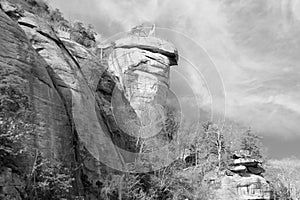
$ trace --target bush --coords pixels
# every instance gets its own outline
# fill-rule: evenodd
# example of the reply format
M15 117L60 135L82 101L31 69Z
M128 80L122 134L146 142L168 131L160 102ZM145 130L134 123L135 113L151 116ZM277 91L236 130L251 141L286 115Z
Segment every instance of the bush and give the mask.
M72 178L71 171L61 163L57 161L53 160L50 161L44 158L39 154L38 154L35 161L32 173L29 177L29 181L30 183L26 189L28 194L29 194L28 199L33 200L39 199L50 200L58 200L71 198L74 199L77 197L72 196L71 190L74 178Z
M101 193L101 199L110 200L120 199L125 200L179 200L183 199L204 200L208 200L211 194L209 188L202 181L202 175L196 170L183 170L184 164L178 161L168 167L152 173L138 174L131 174L129 173L121 175L108 176L102 188Z
M71 39L78 43L83 45L84 46L88 48L93 47L94 47L95 43L96 43L96 39L95 37L96 33L94 31L92 26L90 24L86 29L83 24L84 23L79 22L75 22L72 27L71 30L71 36L70 34Z
M48 16L50 12L49 6L42 0L25 0L25 2L30 6L26 7L28 11L32 12L42 17Z
M25 95L24 92L26 84L26 80L22 78L19 71L3 66L0 69L0 166L5 166L10 167L17 170L19 164L20 158L25 150L25 145L24 145L26 137L30 135L33 131L34 127L32 116L31 105L30 107L28 96Z

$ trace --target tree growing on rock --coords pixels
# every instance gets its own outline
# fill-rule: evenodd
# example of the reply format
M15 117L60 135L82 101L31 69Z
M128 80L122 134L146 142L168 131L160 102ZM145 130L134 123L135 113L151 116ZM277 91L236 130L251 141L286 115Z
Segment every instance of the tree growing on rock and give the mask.
M28 194L28 200L35 200L39 199L52 200L68 199L69 198L76 199L76 196L72 195L71 191L72 187L72 183L74 179L69 168L65 167L61 162L54 160L50 160L43 158L38 151L33 167L31 174L29 176L28 181L30 182L27 186L26 190Z
M88 26L88 28L85 27L82 22L75 22L71 28L71 32L70 35L71 39L80 44L88 48L94 47L95 43L96 43L96 39L95 37L96 33L91 25Z
M0 166L4 166L9 167L19 172L20 167L18 167L20 159L25 151L25 139L33 132L34 126L32 119L32 113L30 104L28 96L24 94L26 83L25 79L23 79L19 71L15 69L9 68L5 66L1 66L0 71Z
M60 10L58 9L53 10L51 11L49 16L51 21L56 22L66 21L63 16Z
M241 145L242 146L240 146L242 150L248 150L253 158L258 159L264 159L265 155L264 154L264 150L262 142L262 138L254 133L253 132L251 129L248 129L242 136Z
M205 122L200 130L195 130L193 134L194 136L191 144L190 145L190 149L192 153L195 157L195 162L197 166L199 164L205 166L206 170L204 171L210 170L216 167L220 171L225 165L226 155L227 151L224 136L224 134L222 130L218 128L218 126L210 122Z

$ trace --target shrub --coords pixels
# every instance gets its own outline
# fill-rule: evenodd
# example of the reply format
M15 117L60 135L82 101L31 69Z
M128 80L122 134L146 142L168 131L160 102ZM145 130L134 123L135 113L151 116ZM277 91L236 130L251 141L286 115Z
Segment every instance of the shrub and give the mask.
M18 163L19 159L25 151L25 138L33 132L34 126L32 122L32 116L31 105L30 107L28 96L24 94L26 84L26 80L22 78L19 71L15 69L10 68L3 66L0 69L0 166L5 166L10 167L17 170Z
M71 175L71 171L60 162L53 160L49 160L42 158L41 154L38 154L35 161L31 175L29 176L29 180L30 184L28 184L26 189L28 194L29 194L28 199L33 200L39 199L50 200L58 200L71 198L74 199L77 197L72 196L71 190L74 179Z
M94 31L92 26L90 24L86 29L83 24L84 23L79 22L75 22L72 27L71 30L71 36L70 34L71 39L78 43L83 45L84 46L89 48L94 46L96 42L96 38L95 37L96 33Z

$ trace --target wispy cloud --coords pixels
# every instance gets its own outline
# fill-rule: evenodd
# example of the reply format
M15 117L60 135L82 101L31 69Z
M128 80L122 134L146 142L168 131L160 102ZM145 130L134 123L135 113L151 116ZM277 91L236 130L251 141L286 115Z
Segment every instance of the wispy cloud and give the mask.
M191 0L187 1L171 0L160 1L156 0L91 0L87 1L77 0L47 0L54 6L59 7L68 18L77 19L93 24L98 32L108 37L121 31L127 31L132 27L147 21L155 23L160 27L168 28L186 34L205 49L214 63L222 78L226 92L226 104L227 116L232 120L254 126L264 134L282 136L300 136L300 97L299 93L300 85L300 58L299 54L300 50L300 0L201 0ZM189 74L188 84L196 94L202 94L202 101L201 105L205 107L210 101L209 91L206 87L205 78L199 79L193 72L193 68L185 64L177 68L179 72ZM194 49L183 47L186 55L196 54ZM172 41L178 46L184 41ZM190 96L195 95L192 93L184 95ZM199 56L199 61L201 62L203 57ZM175 84L179 89L181 84Z

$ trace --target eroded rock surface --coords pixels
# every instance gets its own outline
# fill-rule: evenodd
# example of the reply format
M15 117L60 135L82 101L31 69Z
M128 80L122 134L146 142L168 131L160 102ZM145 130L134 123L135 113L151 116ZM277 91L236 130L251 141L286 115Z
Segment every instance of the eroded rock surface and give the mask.
M217 185L215 192L215 198L213 199L224 200L230 199L237 200L245 200L254 199L267 200L272 199L270 185L262 175L264 171L261 165L261 161L256 160L251 158L251 156L248 151L242 150L236 152L233 156L232 162L228 170L224 175L207 180L212 182L211 185Z
M68 142L74 145L69 149L65 148L69 151L73 151L76 157L75 165L83 171L77 176L84 176L86 185L82 187L97 187L97 182L103 182L106 168L101 162L110 166L114 166L119 169L122 169L122 159L111 141L110 136L101 114L100 108L96 101L95 94L99 80L107 68L100 63L97 57L84 47L70 40L58 38L54 30L45 22L33 15L25 12L23 16L17 20L30 40L33 47L46 62L48 71L59 95L63 101L67 114L68 119L71 125L68 130L73 137ZM61 130L57 130L57 134L64 134ZM82 188L85 190L91 188Z
M103 182L108 170L128 170L127 164L135 162L141 147L137 138L141 137L148 138L162 131L162 125L166 119L165 106L171 104L168 100L170 95L169 84L169 77L170 67L177 64L177 52L173 45L157 38L147 37L129 37L116 41L107 64L101 60L94 53L77 43L65 38L59 38L55 30L43 19L29 12L22 10L20 6L1 0L0 19L0 66L18 70L20 76L27 81L25 94L29 96L37 116L38 132L36 138L32 138L28 144L32 151L32 157L26 161L25 166L32 167L37 152L41 153L42 157L61 161L74 170L76 182L75 192L79 195L86 195L91 199L96 199L99 188ZM118 110L113 107L114 103L121 105L126 110ZM8 192L18 190L17 186L9 186ZM14 171L11 176L15 177ZM120 111L124 112L116 114Z
M38 149L42 156L46 158L60 160L70 167L76 163L75 154L73 147L73 139L71 123L64 101L53 82L53 79L50 73L49 65L31 44L31 43L27 36L18 23L9 17L4 11L0 9L0 62L1 68L7 68L8 70L15 71L18 76L26 81L24 95L28 96L33 106L33 112L38 113L35 117L36 131L34 136L28 136L31 140L26 142L28 145L29 157L24 161L22 170L24 170L28 172L32 170L37 153L36 149ZM17 187L10 185L8 189L11 191L17 190ZM12 177L16 176L15 172L12 172ZM17 10L13 10L9 12L14 12ZM8 186L2 186L7 188Z
M99 155L104 154L105 149L101 153L97 147L106 145L108 139L110 139L110 135L102 118L99 106L95 100L95 94L99 80L107 68L100 63L97 57L84 47L70 40L60 40L51 26L45 21L29 12L23 11L18 15L19 10L15 9L7 9L15 6L9 6L5 6L6 10L0 10L0 25L1 29L0 36L0 61L1 67L6 67L17 71L27 82L25 94L30 97L35 113L37 113L37 122L40 128L37 129L37 139L32 138L29 149L36 149L36 147L43 157L49 159L56 159L77 170L75 172L77 184L75 189L81 196L86 190L90 191L100 186L103 181L107 168L98 161ZM116 165L122 164L119 154L114 148L110 148L106 153L110 159L109 162L114 162L114 156L117 160ZM36 151L32 150L32 158L27 160L24 166L32 167ZM76 120L89 123L86 128L74 125ZM73 108L76 104L76 110L78 115L74 116ZM14 16L19 16L12 19L12 11ZM0 1L3 9L2 3L6 1ZM93 128L97 130L93 132ZM94 114L91 120L92 113Z
M159 125L166 119L164 115L164 107L167 103L169 93L170 67L177 64L177 50L172 44L158 38L150 37L139 37L132 34L131 36L118 40L115 43L114 49L108 59L108 68L119 80L119 88L124 91L124 95L136 113L141 123L139 133L142 138L150 137L155 135L163 128Z
M55 87L47 70L48 65L45 61L36 51L31 45L26 35L17 23L11 19L0 9L0 44L1 42L0 51L0 59L1 67L5 67L13 69L19 72L20 76L28 81L26 87L28 91L24 91L31 99L34 105L34 109L39 115L40 126L44 126L45 134L39 135L37 142L44 154L53 157L58 158L63 155L69 158L73 157L71 152L66 147L72 147L72 138L70 130L70 122L62 99ZM60 134L60 132L64 132L66 134Z

